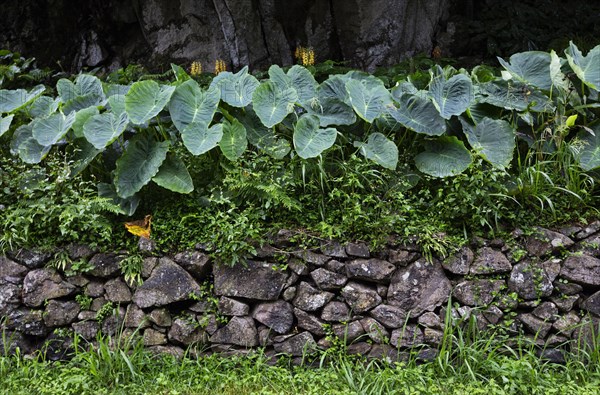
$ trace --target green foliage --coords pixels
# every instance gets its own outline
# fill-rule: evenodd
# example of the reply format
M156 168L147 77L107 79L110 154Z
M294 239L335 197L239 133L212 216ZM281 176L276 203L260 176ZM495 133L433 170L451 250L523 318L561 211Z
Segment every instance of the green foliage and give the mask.
M138 254L129 254L118 262L123 276L125 281L130 285L140 285L143 281L141 276L143 265L143 257Z

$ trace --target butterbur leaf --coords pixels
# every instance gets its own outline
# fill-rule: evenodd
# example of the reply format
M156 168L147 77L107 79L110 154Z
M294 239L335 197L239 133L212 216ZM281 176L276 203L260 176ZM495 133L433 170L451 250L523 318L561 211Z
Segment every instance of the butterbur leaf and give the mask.
M455 75L447 80L441 71L437 75L433 73L430 85L430 95L436 107L443 118L449 119L454 115L460 115L467 109L474 98L473 88L471 80L466 75L460 74Z
M446 125L445 121L440 115L433 103L429 99L409 94L403 94L397 99L399 107L390 109L389 112L394 119L406 127L418 133L434 136L438 136L444 134L446 130Z
M269 76L269 80L274 83L280 90L284 90L288 88L293 88L292 81L290 77L283 71L280 66L275 64L271 65L268 71Z
M376 117L380 116L385 110L387 105L391 103L391 95L383 85L373 85L361 80L351 79L345 84L348 94L350 103L358 115L363 119L369 123L372 123Z
M219 143L220 148L222 152L229 160L234 161L241 157L247 147L248 142L247 138L246 129L243 124L236 119L233 119L233 122L223 121L223 136Z
M287 74L291 80L292 85L296 91L298 96L298 101L301 103L306 103L316 97L318 84L312 74L304 67L299 65L295 65L290 68Z
M162 164L157 175L152 178L152 181L164 188L178 193L187 194L193 191L194 188L192 179L183 161L178 157L169 153L168 156Z
M429 175L440 178L454 176L463 172L469 167L472 161L471 155L462 142L454 136L442 136L435 139L425 141L425 151L419 154L415 158L415 163L418 170Z
M73 132L76 138L84 137L84 133L83 128L86 122L93 116L99 114L99 111L97 107L91 107L77 111L75 116L75 120L72 126Z
M139 125L144 123L159 114L169 101L175 87L168 85L159 85L157 82L150 80L134 82L125 97L125 110L131 121L135 124Z
M211 82L211 87L217 87L221 93L221 99L225 102L234 107L245 107L251 103L255 89L259 86L258 80L252 75L248 74L248 66L244 66L241 70L234 74L226 71L218 74Z
M23 162L31 164L39 163L47 154L52 146L43 146L39 144L32 134L33 127L32 123L27 125L23 125L17 128L13 134L10 147L10 152L14 155L18 155Z
M41 96L45 89L44 85L39 85L31 89L29 92L23 89L11 90L0 90L0 113L9 113L18 110L38 97Z
M87 167L102 150L97 149L84 138L78 138L73 141L72 145L73 149L72 164L70 167L69 178L75 177L77 175Z
M369 135L367 143L355 141L354 146L360 149L361 154L367 158L388 169L395 170L398 162L398 149L395 143L387 138L386 136L377 132Z
M86 139L97 149L102 149L110 144L124 132L129 122L126 112L118 116L107 111L106 113L95 115L88 119L83 128L83 132Z
M538 51L529 51L515 54L510 57L510 63L506 62L502 58L498 58L501 65L510 73L512 77L525 84L532 85L544 90L549 90L552 86L552 82L550 70L551 57L549 53Z
M290 113L294 110L294 105L298 98L295 89L291 88L282 89L273 82L268 81L260 84L253 94L253 107L255 112L263 124L269 128L279 123Z
M29 109L29 115L33 118L39 118L46 117L56 112L58 108L59 100L46 96L41 96L34 100Z
M5 117L0 117L0 136L1 136L8 131L12 122L14 115L12 114Z
M353 125L356 121L356 116L351 106L350 106L338 98L326 97L325 98L313 100L303 104L308 114L317 116L321 127L324 127L332 125Z
M463 130L471 147L497 168L503 169L509 165L513 157L515 146L515 132L508 122L498 119L494 120L489 118L485 118L474 127L461 118L460 120L463 126Z
M33 129L32 134L39 144L43 146L51 146L57 143L66 134L73 124L75 120L75 113L72 113L67 116L61 113L55 113L45 118L36 119L33 124Z
M580 167L585 171L589 171L600 168L600 123L598 123L592 127L593 134L588 131L583 131L578 134L578 139L582 144L582 148L580 148L578 158Z
M301 158L306 159L316 157L329 148L334 144L337 136L337 131L333 128L322 129L321 130L318 117L311 115L303 115L298 121L294 129L293 140L294 146L297 153Z
M567 59L571 67L581 81L589 87L597 91L600 91L600 45L597 46L590 50L587 56L583 56L582 52L578 49L574 43L570 42L569 48L566 52Z
M217 146L217 144L221 141L223 134L223 124L216 124L209 128L207 127L206 123L200 121L189 124L181 133L183 142L187 149L194 155L200 155L208 151Z
M220 90L213 86L206 91L202 90L196 81L192 80L188 80L177 87L172 96L169 105L169 111L173 122L179 131L183 131L189 124L196 122L203 122L209 126L212 120L220 100Z

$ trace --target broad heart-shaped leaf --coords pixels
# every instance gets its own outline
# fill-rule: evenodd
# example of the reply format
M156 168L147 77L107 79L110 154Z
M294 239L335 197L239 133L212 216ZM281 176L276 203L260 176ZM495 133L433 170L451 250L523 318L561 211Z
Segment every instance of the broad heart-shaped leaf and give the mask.
M169 101L175 87L168 85L159 85L157 82L149 80L135 82L125 96L125 110L133 124L142 124L159 114Z
M356 121L356 115L352 107L336 97L324 97L304 103L303 105L308 114L314 115L318 117L321 126L324 127L331 125L353 125Z
M97 149L103 149L110 144L124 132L129 122L129 120L126 113L116 115L110 112L106 112L101 114L95 115L88 119L83 128L83 132L86 139Z
M268 128L263 125L250 106L249 106L243 114L238 115L238 119L245 126L248 141L253 145L277 160L282 159L292 150L289 142L283 138L277 137L273 129Z
M12 114L5 117L0 117L0 136L1 136L8 131L12 122L14 115L15 114Z
M442 178L456 175L461 173L467 169L472 161L471 155L462 142L454 136L442 136L432 140L425 141L425 151L419 154L415 158L415 162L417 169L426 174L436 177Z
M335 142L337 135L337 130L333 128L321 129L319 120L316 116L304 114L298 121L294 129L293 140L294 146L297 153L301 158L306 159L319 156L322 152L331 147Z
M169 141L160 142L156 141L149 133L139 133L130 139L126 150L116 162L115 183L117 195L122 198L127 198L132 196L140 190L157 174L159 169L166 157L169 146Z
M33 127L32 123L27 125L22 125L16 129L12 137L10 150L12 154L18 154L21 160L26 163L31 164L39 163L46 155L52 146L41 146L32 135Z
M493 82L483 83L478 85L479 92L477 101L487 103L499 107L512 110L522 111L529 110L537 112L553 112L555 108L550 99L541 92L516 81L510 81L498 80Z
M57 111L60 99L54 99L50 97L46 96L40 96L32 102L29 108L29 114L31 118L39 118L46 117L52 114Z
M126 112L125 109L125 95L117 94L108 97L108 104L111 111L113 113L116 115L119 115Z
M279 123L290 113L294 110L294 104L298 98L294 88L280 89L274 82L268 81L263 83L254 91L252 99L254 111L264 125L270 128Z
M460 117L464 132L471 147L480 154L495 167L503 169L509 165L513 157L515 146L515 132L508 122L498 119L491 119L486 117L474 127Z
M93 106L99 105L103 102L105 98L101 81L96 77L91 75L81 74L76 79L74 83L67 79L60 79L57 83L56 87L60 98L64 105L61 110L66 114Z
M383 84L379 85L368 84L366 81L352 79L347 81L345 86L349 96L349 100L356 113L363 119L369 123L371 123L386 110L386 106L391 103L391 96Z
M388 109L393 118L406 127L416 132L432 136L438 136L444 134L446 130L446 122L440 115L433 103L429 99L405 93L398 98L399 108Z
M293 87L291 78L283 71L280 66L275 64L271 65L268 71L269 76L269 80L275 84L281 90L285 90L285 89Z
M35 99L43 93L46 88L42 85L38 85L31 90L29 92L23 89L11 90L0 90L0 113L8 113L16 111Z
M583 82L589 87L600 92L600 45L597 46L590 50L587 56L583 56L582 52L576 47L574 43L570 42L569 48L566 54L569 64L578 77Z
M550 68L551 58L549 53L538 51L529 51L512 55L509 63L498 56L498 60L503 67L510 73L513 78L525 84L531 85L543 90L550 90L552 83L550 72Z
M578 139L585 145L580 149L578 157L580 167L584 170L588 171L600 168L600 123L595 124L592 128L594 135L593 135L587 131L583 131L578 134Z
M203 122L208 125L210 124L220 100L220 91L217 87L211 86L207 91L203 91L195 80L190 79L177 87L172 96L169 105L169 111L173 122L179 131L183 131L187 125L196 122Z
M221 72L213 79L210 86L215 86L219 88L221 92L221 99L225 102L234 107L244 107L251 103L252 101L254 91L259 85L258 79L248 73L248 66L246 66L234 74L230 72Z
M199 121L188 125L181 133L183 142L187 149L194 155L200 155L208 151L217 146L223 135L223 128L222 124L216 124L209 128L208 128L206 123Z
M243 154L247 147L248 142L247 138L246 127L236 119L233 119L233 122L225 121L223 123L223 136L219 143L220 148L222 152L229 160L234 161L238 159Z
M75 116L75 121L72 126L73 133L76 138L84 138L84 133L83 128L88 119L95 115L99 115L99 111L97 107L88 107L90 108L83 109L77 112Z
M57 143L68 131L74 123L76 114L74 112L66 116L61 113L55 113L45 118L36 119L33 124L33 128L32 135L41 146L51 146Z
M98 195L111 200L113 204L118 205L120 209L120 213L125 215L130 216L134 214L138 206L140 201L140 197L136 194L127 198L122 198L118 196L114 184L99 183L97 185Z
M187 194L193 191L194 189L193 183L190 175L183 161L178 157L169 153L167 157L163 162L157 174L152 179L156 184L166 189L183 194Z
M171 63L171 68L174 74L177 81L181 83L190 80L191 78L183 68L173 63Z
M301 103L305 103L310 101L316 97L318 84L312 74L305 67L298 65L294 65L289 69L287 74L291 80L293 88L294 87L298 95L298 101Z
M346 82L349 80L339 75L332 75L319 86L319 97L322 101L325 98L336 98L351 106L348 93L346 89Z
M474 97L473 88L470 78L463 74L458 74L446 80L444 74L440 73L436 75L432 72L432 78L429 89L431 97L436 107L443 118L449 119L454 115L461 115L469 106Z
M356 141L354 142L354 146L360 149L361 154L367 158L388 169L395 170L397 166L398 158L398 149L395 143L380 133L376 132L369 135L367 143Z
M86 168L89 164L102 150L97 149L92 145L84 138L76 138L70 145L73 149L73 153L71 158L72 164L70 167L69 178L71 178L77 175Z

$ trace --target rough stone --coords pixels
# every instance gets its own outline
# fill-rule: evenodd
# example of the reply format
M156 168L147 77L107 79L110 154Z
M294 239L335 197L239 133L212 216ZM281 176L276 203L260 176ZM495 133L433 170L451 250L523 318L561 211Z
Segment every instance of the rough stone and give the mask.
M331 290L336 290L342 288L346 283L349 279L344 275L339 273L333 272L323 268L318 268L310 273L311 277L317 286L322 290L330 291Z
M465 275L469 273L470 268L474 261L474 254L472 250L468 247L464 245L459 251L442 262L442 265L444 269L452 273L460 275Z
M366 333L364 329L359 321L351 321L353 322L336 324L332 326L332 330L335 336L336 336L340 339L344 340L346 344L347 344L355 340Z
M258 345L258 333L253 319L249 317L233 317L227 325L217 330L210 338L210 343L219 343L232 344L245 347L254 347Z
M543 262L541 266L545 271L548 278L551 282L554 282L559 275L561 270L562 262L562 260L557 258L553 258Z
M303 261L297 258L293 257L289 259L288 263L288 267L291 271L300 276L307 275L309 272L307 264Z
M296 295L297 289L296 287L288 287L290 288L286 288L283 293L283 299L288 302L290 302L294 299Z
M331 322L337 322L348 321L350 318L350 310L347 304L343 302L337 301L330 301L323 309L321 315L321 319Z
M267 347L272 345L273 343L273 333L271 329L263 325L262 325L257 328L258 338L259 345L262 347Z
M114 253L99 253L90 258L89 264L93 267L87 274L94 276L104 278L114 277L120 273L120 262L122 257Z
M376 284L376 291L379 296L386 299L388 291L389 287L385 285L381 284Z
M505 255L500 252L489 247L483 247L478 252L475 260L470 267L470 274L474 275L487 274L492 274L505 273L510 271L512 267Z
M270 328L277 333L282 334L289 332L293 324L294 318L293 309L290 303L279 300L280 301L262 303L256 306L252 314L254 319Z
M133 297L133 301L141 308L146 308L154 306L161 306L180 301L189 299L189 294L200 292L200 287L188 272L167 258L161 258L159 265L155 268L150 277L142 285L137 288Z
M151 328L144 329L143 338L143 344L147 347L152 346L163 345L167 344L167 338L165 334Z
M523 261L523 262L516 264L511 272L508 282L508 286L509 290L515 292L524 299L528 300L532 300L551 295L554 287L544 268L530 261Z
M224 315L229 316L244 316L249 314L250 308L248 304L239 301L228 297L223 296L219 299L218 306L219 312Z
M347 355L354 355L363 356L368 355L371 350L372 346L372 345L366 342L356 342L347 346L346 351Z
M151 346L147 350L156 355L170 355L174 357L179 360L183 358L186 352L180 347L174 346L167 346L160 345L156 346Z
M7 277L16 277L23 278L26 274L28 270L26 266L19 264L11 260L4 256L0 256L0 279Z
M406 311L396 306L388 305L384 304L380 304L380 305L369 311L369 315L374 318L379 322L383 324L385 327L393 329L402 327L406 323L407 313Z
M490 324L495 325L499 323L502 318L503 318L504 314L500 308L496 306L490 306L485 310L481 312L483 316Z
M600 316L600 290L589 297L581 303L581 308L597 316Z
M7 255L11 259L19 264L23 265L30 269L37 269L43 267L45 263L49 261L52 256L51 252L46 252L36 251L25 249L21 249L16 251L8 251Z
M567 312L572 310L575 303L579 300L579 296L577 295L572 295L570 296L563 296L553 297L549 299L558 307L558 308L560 312Z
M423 334L420 328L413 324L408 324L403 327L393 330L391 335L391 339L390 343L398 348L413 347L417 345L423 344L424 340Z
M565 350L558 348L545 348L538 351L537 352L540 359L547 361L554 364L566 364L565 354L564 356Z
M0 280L0 317L8 314L9 311L14 310L21 302L22 286L10 283L1 279Z
M339 261L332 259L325 265L325 269L326 269L332 272L339 273L345 275L346 273L345 264Z
M117 303L127 303L131 302L132 295L130 290L126 283L120 278L116 278L110 280L106 282L104 286L106 298L110 301Z
M275 351L279 353L285 353L294 356L302 356L309 353L316 348L316 344L314 339L311 333L305 331L291 337L279 343L274 343L273 346Z
M401 249L400 250L394 249L387 249L387 261L394 265L400 266L404 267L411 263L420 258L420 254L418 252L405 250Z
M421 259L414 262L405 268L398 269L392 278L388 293L388 304L397 306L408 312L413 316L417 316L426 311L432 311L437 307L447 302L451 292L451 283L445 275L440 263L436 260L430 263Z
M204 331L210 335L213 335L218 329L218 323L215 314L206 314L200 315L196 316L199 326L204 329Z
M436 314L432 312L427 312L423 314L418 318L418 323L423 326L431 328L440 329L442 328L442 322L439 316Z
M134 303L128 305L125 313L124 322L125 327L132 328L144 328L150 325L149 324L146 314Z
M15 331L7 331L3 328L3 334L0 338L0 350L2 350L2 356L15 354L19 350L20 355L25 355L29 353L33 348L32 344L26 336L19 332Z
M78 303L74 301L62 301L50 300L47 305L44 314L44 321L47 327L52 327L65 326L70 324L76 320L81 308Z
M74 261L80 260L82 259L87 260L92 257L95 252L89 245L81 244L71 244L65 247L70 259Z
M337 258L347 258L348 256L346 253L345 248L338 242L334 241L330 241L322 244L320 248L322 253L330 257Z
M527 237L525 243L525 247L529 254L540 257L550 254L557 251L562 248L568 248L574 244L573 240L563 234L539 227L538 227L535 234Z
M356 282L351 281L341 290L341 294L354 313L359 314L368 311L382 303L382 298L377 293L376 288Z
M51 269L37 269L29 272L25 277L23 284L23 301L26 306L35 307L41 306L47 300L54 299L70 295L75 291L76 287L69 283L63 280L61 276L55 271Z
M288 277L284 285L284 289L286 289L296 284L299 279L299 277L296 273L292 272L291 272Z
M370 359L384 360L388 363L398 362L400 354L396 348L388 344L374 344L371 349L367 357Z
M553 284L556 290L565 295L575 295L583 291L583 287L581 285L574 283L567 283L559 281L555 281Z
M88 341L91 341L95 339L97 335L100 330L100 324L95 321L83 321L81 322L77 322L72 324L73 331L79 335L84 339Z
M575 251L579 252L583 254L593 256L600 259L600 235L596 235L581 241L576 247Z
M93 298L96 298L104 295L104 283L100 281L90 281L85 287L84 294Z
M104 318L101 324L101 330L103 334L110 336L114 336L118 334L123 326L123 322L124 318L126 312L124 307L120 307L116 309L113 309L111 314Z
M587 286L600 286L600 259L595 258L587 255L570 255L564 262L560 274L560 276L568 280Z
M239 297L260 300L276 300L279 296L283 288L287 278L287 274L283 271L273 270L273 265L265 262L259 262L247 260L245 265L238 265L234 267L230 267L223 265L214 265L213 268L215 294L220 296Z
M79 288L82 288L86 286L90 281L87 277L82 274L75 274L77 275L70 276L66 279L69 283Z
M491 303L499 292L504 288L506 284L504 280L497 280L477 279L479 280L464 281L456 285L451 296L461 303L470 306L485 306Z
M367 317L360 320L360 323L369 338L375 343L380 344L388 342L390 338L390 335L387 329L380 323L371 317Z
M434 346L437 346L441 344L444 336L444 332L440 330L429 328L425 328L423 331L423 339L424 343Z
M309 250L302 251L294 252L293 255L298 258L309 264L317 266L322 266L326 264L330 259L327 255L319 254Z
M368 245L365 243L348 243L345 247L346 253L350 256L364 258L369 258L370 256L370 251Z
M320 291L314 288L309 284L305 282L301 282L297 289L296 295L292 303L296 307L305 311L315 311L321 308L333 298L335 294L324 291Z
M5 325L8 330L15 330L27 335L39 337L47 335L48 331L43 319L43 310L34 310L27 308L18 308L20 309L13 310L7 317Z
M174 256L174 261L179 264L195 278L199 281L204 281L209 274L211 270L210 259L208 255L198 251L185 251L180 253L179 253Z
M561 334L570 337L571 335L578 325L580 321L580 318L577 313L571 311L566 314L558 318L552 325L553 328L557 330Z
M596 233L600 232L600 221L595 221L590 224L576 233L574 237L578 240L586 239Z
M297 308L294 308L294 314L297 320L297 326L310 332L317 336L324 336L326 333L323 327L326 323L315 316Z
M141 276L143 279L147 279L151 276L152 272L159 262L159 258L155 257L145 257L142 263L142 269Z
M197 321L192 319L176 318L173 322L168 332L168 340L187 346L196 343L204 343L206 340L206 335Z
M388 283L393 273L397 268L389 262L383 260L372 258L374 259L356 259L346 264L347 275L349 278L363 280L371 282L384 283Z
M211 312L215 310L215 307L214 300L209 300L205 298L203 299L198 301L189 306L188 309L193 312L198 313L206 313Z
M542 303L533 310L532 314L541 319L550 322L554 322L558 317L559 312L557 307L554 303L546 301Z
M539 338L544 339L552 327L552 324L540 319L536 317L532 314L527 313L525 314L521 314L517 316L517 320L518 320L523 324L527 331L535 335Z
M576 339L578 347L582 348L589 347L588 349L594 349L591 347L597 347L598 335L600 332L600 319L596 317L592 316L587 316L582 318L578 326L574 330L571 336L572 339Z

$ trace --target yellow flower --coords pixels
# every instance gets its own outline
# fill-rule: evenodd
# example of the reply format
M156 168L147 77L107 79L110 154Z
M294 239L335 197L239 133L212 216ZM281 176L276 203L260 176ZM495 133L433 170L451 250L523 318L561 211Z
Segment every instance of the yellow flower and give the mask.
M215 75L217 75L222 72L227 70L225 62L221 59L217 59L215 63Z
M309 48L298 46L294 52L294 56L298 62L300 62L302 65L307 66L314 65L315 61L315 53L313 49L309 47Z
M193 61L190 67L190 74L195 77L195 76L199 76L202 72L202 66L200 62L198 61Z

